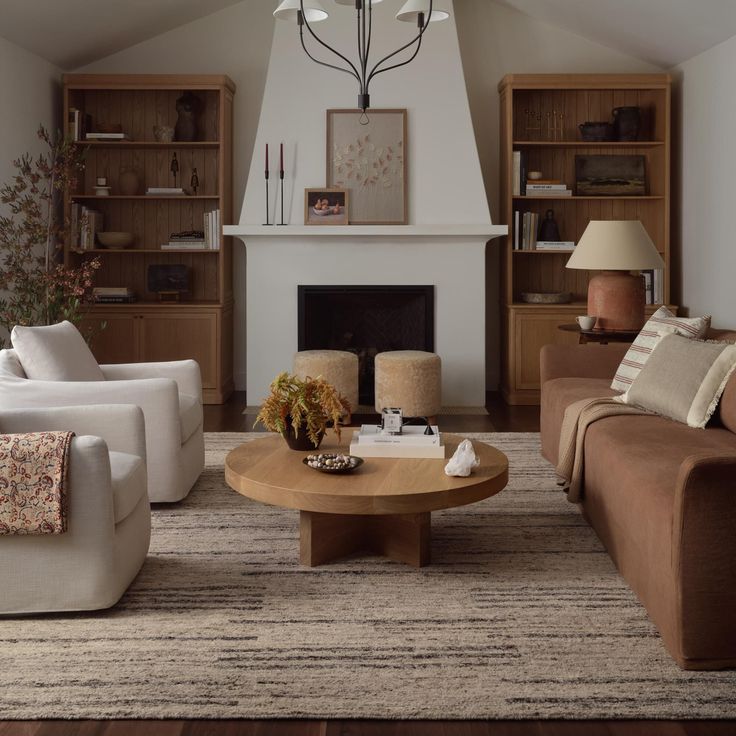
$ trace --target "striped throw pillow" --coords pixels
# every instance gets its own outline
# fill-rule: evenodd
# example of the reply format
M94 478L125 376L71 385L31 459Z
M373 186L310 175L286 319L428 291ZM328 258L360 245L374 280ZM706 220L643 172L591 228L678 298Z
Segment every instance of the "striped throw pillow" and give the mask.
M675 316L666 306L661 306L652 316L644 326L623 359L617 370L611 385L612 389L623 392L627 391L647 361L655 347L665 335L674 334L693 339L699 339L704 337L710 325L711 316L684 318Z

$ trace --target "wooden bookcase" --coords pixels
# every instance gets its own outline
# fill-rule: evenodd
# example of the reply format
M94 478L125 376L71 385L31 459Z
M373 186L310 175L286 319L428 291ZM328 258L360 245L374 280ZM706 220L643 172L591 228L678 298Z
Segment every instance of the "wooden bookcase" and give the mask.
M91 117L93 129L102 124L120 124L132 141L79 141L87 149L85 173L75 192L66 192L65 203L68 212L75 201L102 212L105 230L132 232L136 236L132 248L116 250L100 248L82 251L69 242L64 253L67 262L98 256L103 263L95 278L95 286L127 286L135 291L136 303L94 305L84 321L94 331L91 347L100 363L196 359L201 367L205 403L223 403L233 390L233 307L231 238L219 235L219 250L161 250L172 232L203 229L203 213L220 208L222 224L232 221L232 114L235 85L228 77L211 75L103 75L69 74L63 77L65 126L69 134L69 108L74 108ZM159 264L182 264L188 268L192 289L186 301L163 303L147 289L147 267ZM158 142L152 129L158 125L174 126L177 118L176 101L185 91L192 91L204 103L198 119L198 140L191 142ZM196 196L145 196L146 187L174 186L169 164L175 152L180 166L175 186L189 187L192 169L197 168L199 185ZM137 195L120 195L119 176L124 169L135 169L141 186ZM94 196L95 178L105 176L111 189L109 196Z
M546 210L552 208L562 239L578 242L590 219L640 219L667 264L663 274L664 303L670 302L670 76L665 74L631 75L508 75L499 82L500 106L500 180L502 224L509 224L509 234L502 246L501 300L502 324L502 393L509 404L539 404L539 350L547 343L577 343L577 335L560 331L558 325L574 322L575 316L586 312L589 272L564 268L571 253L514 249L514 211L533 211L543 218ZM644 155L648 188L645 196L575 197L575 156L579 154ZM636 142L583 142L577 126L582 122L610 120L613 107L640 106L643 120ZM528 170L541 170L546 178L561 179L573 192L573 196L564 198L513 196L513 151L525 152ZM521 302L521 292L563 292L572 293L572 303L560 305L532 305ZM547 114L557 111L559 124L556 133L546 128ZM541 117L529 120L527 112Z

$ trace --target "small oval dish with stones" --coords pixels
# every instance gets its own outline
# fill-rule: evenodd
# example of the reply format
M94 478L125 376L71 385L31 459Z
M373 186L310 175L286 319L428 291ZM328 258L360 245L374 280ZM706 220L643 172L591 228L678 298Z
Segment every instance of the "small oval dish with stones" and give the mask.
M321 453L319 454L310 454L302 460L303 464L312 469L322 472L334 474L346 474L354 471L364 463L364 459L356 456L331 453Z

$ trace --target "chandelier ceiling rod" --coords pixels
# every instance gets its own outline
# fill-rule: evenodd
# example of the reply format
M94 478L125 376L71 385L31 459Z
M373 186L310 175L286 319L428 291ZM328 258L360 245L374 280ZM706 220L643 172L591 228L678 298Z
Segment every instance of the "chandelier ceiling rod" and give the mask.
M378 74L407 65L417 56L421 47L422 39L432 17L434 0L429 0L428 12L417 12L418 33L412 40L381 59L368 72L372 33L372 20L373 4L372 0L354 0L357 17L357 41L360 71L348 58L321 39L314 31L308 19L308 14L305 10L304 0L300 0L300 6L297 12L297 19L301 44L308 57L316 63L351 75L359 82L358 106L365 114L370 105L369 85L372 79ZM305 26L315 41L347 64L348 68L319 60L307 49L303 30ZM382 68L383 64L415 44L416 48L409 58L401 62Z

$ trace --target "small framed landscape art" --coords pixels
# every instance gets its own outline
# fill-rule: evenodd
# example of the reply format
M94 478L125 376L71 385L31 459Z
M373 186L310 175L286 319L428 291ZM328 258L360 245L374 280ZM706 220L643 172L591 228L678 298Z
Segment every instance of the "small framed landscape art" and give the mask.
M327 185L350 190L349 220L351 224L408 224L407 161L407 111L403 109L369 109L367 125L361 110L328 110L326 123Z
M308 225L348 225L349 194L347 190L332 188L310 188L305 190L305 213L304 222Z
M646 194L645 156L641 155L575 155L576 191L576 196L642 196Z

